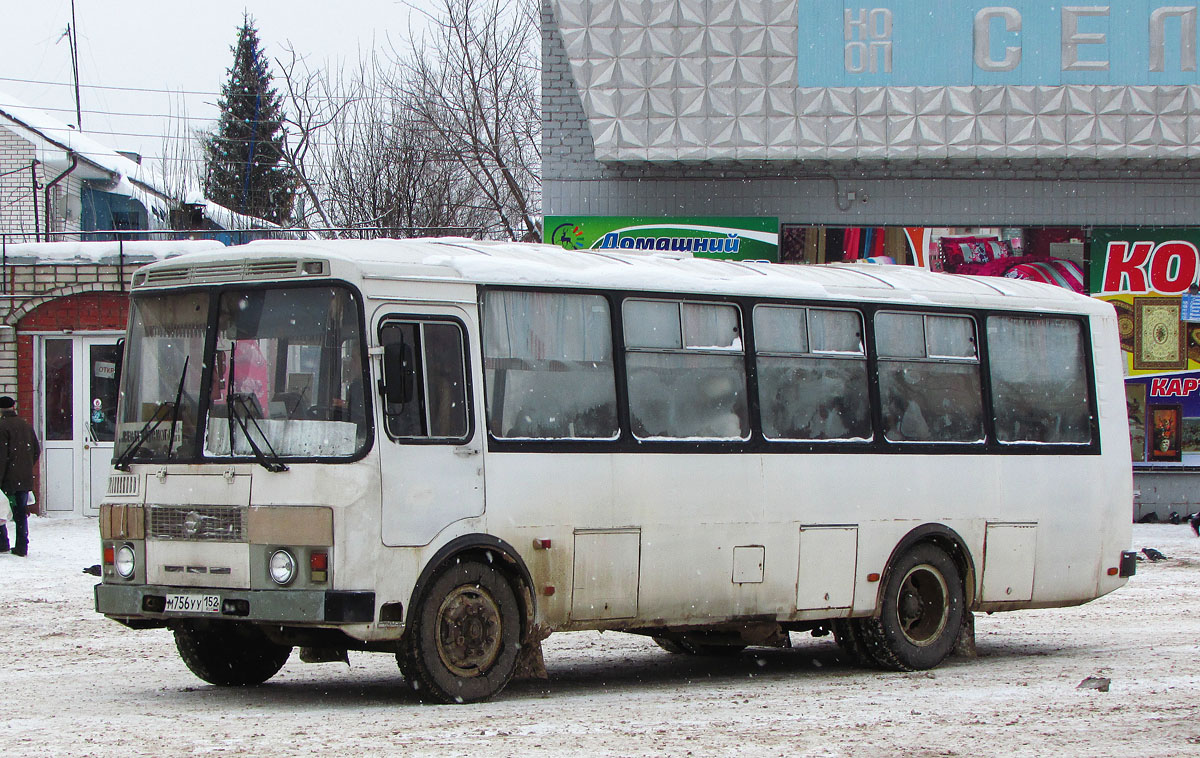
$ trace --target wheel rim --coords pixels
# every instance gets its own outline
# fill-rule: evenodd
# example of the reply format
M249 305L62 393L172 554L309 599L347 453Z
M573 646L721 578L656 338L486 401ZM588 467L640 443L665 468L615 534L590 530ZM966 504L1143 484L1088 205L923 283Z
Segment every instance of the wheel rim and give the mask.
M949 593L945 578L940 571L926 563L911 568L901 583L896 602L896 609L900 630L911 644L922 647L930 645L939 640L946 627L950 613L948 601Z
M485 589L471 585L464 585L451 591L443 601L439 609L436 641L437 651L444 665L457 676L468 677L482 676L494 664L500 652L502 623L499 606Z

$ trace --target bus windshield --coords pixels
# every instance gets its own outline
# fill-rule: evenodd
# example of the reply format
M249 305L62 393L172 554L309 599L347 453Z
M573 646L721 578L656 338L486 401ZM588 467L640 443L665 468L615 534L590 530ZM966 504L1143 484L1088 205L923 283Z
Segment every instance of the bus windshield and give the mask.
M305 458L354 456L367 442L369 431L359 313L353 293L342 287L255 288L137 297L134 302L123 374L124 394L116 457L117 463L182 461L237 457Z

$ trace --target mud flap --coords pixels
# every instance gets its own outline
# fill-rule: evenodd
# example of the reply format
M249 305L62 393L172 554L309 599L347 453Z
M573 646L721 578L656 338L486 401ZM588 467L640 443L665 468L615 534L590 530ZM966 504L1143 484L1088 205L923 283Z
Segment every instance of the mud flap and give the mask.
M550 635L550 630L540 626L534 625L530 629L526 639L522 645L515 664L513 680L549 679L544 663L542 647L542 641Z
M965 611L963 615L963 621L951 655L955 657L970 658L977 658L978 654L976 646L974 616L970 611Z

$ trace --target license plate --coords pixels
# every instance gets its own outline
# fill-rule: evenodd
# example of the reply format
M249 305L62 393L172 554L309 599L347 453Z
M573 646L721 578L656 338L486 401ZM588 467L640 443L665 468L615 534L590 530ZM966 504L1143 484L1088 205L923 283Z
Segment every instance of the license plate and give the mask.
M210 613L219 613L221 609L221 600L219 595L170 594L166 596L165 612Z

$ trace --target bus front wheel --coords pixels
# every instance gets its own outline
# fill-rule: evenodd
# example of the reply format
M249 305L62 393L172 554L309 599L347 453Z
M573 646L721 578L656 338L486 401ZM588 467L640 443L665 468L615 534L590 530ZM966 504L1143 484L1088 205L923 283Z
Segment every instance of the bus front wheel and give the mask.
M486 700L502 690L514 673L521 642L521 615L514 589L504 575L492 566L472 560L465 560L448 567L436 576L414 609L401 660L402 671L419 695L445 703L465 703Z
M963 621L964 607L964 592L960 572L952 558L943 549L925 542L916 546L901 556L891 568L882 599L880 617L859 620L858 627L870 656L883 668L903 671L929 669L939 664L952 652Z
M211 684L225 686L245 686L261 684L276 674L289 658L292 648L271 642L259 629L251 625L222 621L197 620L183 622L173 629L176 646L182 660L195 675Z

